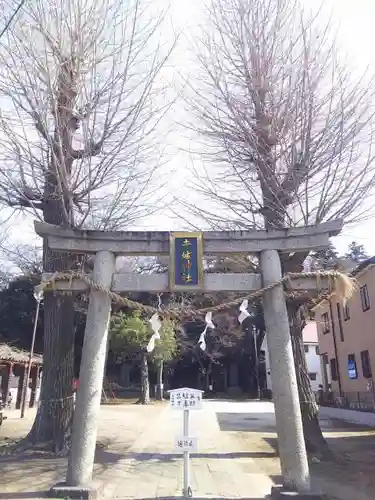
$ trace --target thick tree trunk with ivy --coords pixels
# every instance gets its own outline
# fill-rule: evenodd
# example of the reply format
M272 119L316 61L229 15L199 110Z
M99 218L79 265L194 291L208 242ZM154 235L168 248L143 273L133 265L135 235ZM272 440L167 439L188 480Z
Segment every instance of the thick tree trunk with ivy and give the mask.
M52 442L53 449L57 452L66 447L71 428L73 412L73 399L72 384L74 372L74 342L75 338L74 317L74 300L72 295L64 295L54 292L47 292L45 296L44 315L44 344L42 382L40 402L36 418L30 434L31 440L36 443ZM53 200L52 192L56 181L51 173L46 180L44 211L44 220L50 224L63 225L66 221L62 208L63 200ZM46 272L60 272L70 270L74 264L74 256L52 251L48 248L45 240L43 248L43 265Z
M321 458L331 455L328 445L322 433L319 422L319 410L312 390L308 372L304 348L302 333L305 323L302 307L294 303L288 303L288 309L291 338L293 349L299 395L300 403L306 447L309 453Z
M150 402L150 394L149 379L147 354L142 352L141 358L141 394L140 403L143 404L149 404Z
M45 294L44 317L44 344L42 382L40 403L36 419L29 436L34 443L50 442L57 453L67 446L72 423L73 411L73 399L72 384L74 372L74 340L75 336L74 319L74 300L72 296L48 292ZM57 80L57 93L55 105L55 114L56 118L49 162L44 174L44 190L41 204L44 222L59 226L73 225L73 206L70 192L61 188L60 175L63 170L69 178L73 164L73 137L75 126L73 111L76 98L74 75L74 61L67 59L62 63ZM43 266L45 271L50 273L68 271L75 267L75 255L51 251L44 240L43 249Z
M164 398L163 379L164 363L162 359L160 359L157 364L157 386L156 399L159 400L163 400Z
M70 433L73 413L72 385L74 365L74 341L75 337L74 322L74 303L73 296L65 295L48 291L45 295L44 316L44 346L41 396L36 418L30 434L32 442L37 443L52 442L54 451L59 451L65 447ZM67 255L57 254L51 251L44 246L44 268L46 272L66 271L71 268L71 257Z

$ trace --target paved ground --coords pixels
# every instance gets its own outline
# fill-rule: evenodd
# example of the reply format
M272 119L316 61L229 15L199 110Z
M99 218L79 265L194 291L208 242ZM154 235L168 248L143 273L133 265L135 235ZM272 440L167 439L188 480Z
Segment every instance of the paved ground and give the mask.
M194 498L264 499L269 492L273 481L278 482L279 463L275 447L275 423L272 403L260 402L205 401L203 410L191 413L191 435L198 437L198 453L191 458L191 484ZM105 495L107 500L144 499L173 497L182 495L182 457L174 452L174 438L182 434L182 414L178 411L169 409L168 405L157 404L146 407L136 405L102 406L99 436L100 445L96 456L95 477L106 485ZM0 458L0 499L15 500L34 498L65 477L66 458L27 457ZM5 421L0 431L0 444L5 434L13 438L25 435L31 424L34 416L32 412L27 413L27 419L20 420L18 412ZM330 434L346 431L349 425L334 418L343 414L322 410L321 426ZM356 500L368 498L357 496Z
M195 497L247 498L262 499L271 491L272 480L258 468L247 449L232 436L222 431L219 415L226 415L229 411L236 411L234 402L205 402L203 411L191 412L191 435L197 437L199 452L191 457L191 486ZM150 427L133 445L129 456L120 461L118 468L125 474L113 483L113 499L138 498L164 498L170 496L180 496L182 488L182 456L173 452L173 438L182 435L182 416L180 412L166 408L155 422L151 423ZM139 481L134 481L134 477L138 477Z
M106 484L106 496L108 500L158 498L180 496L182 488L182 457L174 452L174 438L182 434L182 414L178 411L169 409L168 405L144 407L133 405L103 407L99 439L102 445L97 454L95 470L95 477ZM198 438L198 453L192 456L191 465L191 485L195 498L205 497L263 499L270 491L273 480L260 471L246 448L230 433L223 432L221 419L244 408L248 411L252 411L251 402L244 407L239 404L231 402L210 402L206 401L203 410L191 413L191 435ZM66 466L66 459L51 459L33 457L22 461L6 459L0 466L5 487L5 491L1 488L0 499L21 498L47 490L50 486L64 478ZM6 420L2 432L5 432L6 425L22 428L22 434L26 433L33 416L30 411L27 421L14 420L15 416Z
M100 476L106 473L119 458L123 456L140 437L147 427L148 423L158 417L164 406L154 405L143 407L136 405L120 405L118 406L102 406L100 427L98 435L99 447L96 458L95 476ZM0 457L0 499L34 498L38 492L42 493L58 482L64 479L66 470L66 459L62 458L33 455L32 457L28 456ZM29 409L24 420L19 418L19 411L8 413L8 418L0 429L0 444L4 442L4 438L18 439L26 435L32 424L36 412Z

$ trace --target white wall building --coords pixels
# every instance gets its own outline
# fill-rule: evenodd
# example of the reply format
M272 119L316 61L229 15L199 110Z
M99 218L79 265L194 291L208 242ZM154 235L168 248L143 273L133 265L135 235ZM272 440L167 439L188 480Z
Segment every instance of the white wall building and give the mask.
M309 321L303 331L303 339L306 359L309 376L311 383L312 390L315 392L319 390L319 385L322 384L322 378L321 365L319 353L318 337L317 326L315 321Z
M313 392L318 391L319 386L322 382L321 366L319 352L317 327L315 321L309 321L303 331L303 339L306 358L307 366ZM270 363L266 337L264 338L261 349L265 351L267 388L272 390L272 385L270 371Z

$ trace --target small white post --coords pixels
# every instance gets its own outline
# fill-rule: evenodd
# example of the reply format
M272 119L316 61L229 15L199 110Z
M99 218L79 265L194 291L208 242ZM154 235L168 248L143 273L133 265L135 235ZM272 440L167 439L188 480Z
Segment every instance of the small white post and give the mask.
M203 391L184 387L186 388L175 389L168 391L170 395L170 408L183 411L183 435L176 438L175 449L179 452L183 452L183 487L182 494L185 499L192 497L192 490L190 484L190 473L189 468L190 452L193 452L197 450L197 438L189 436L189 414L191 409L193 411L202 409L202 399Z
M184 451L183 482L183 494L184 498L188 498L191 496L190 493L189 462L189 455L190 455L188 451ZM187 439L189 438L189 410L183 410L183 437Z
M95 451L105 364L107 343L111 306L111 299L106 293L98 290L91 289L85 332L80 371L80 382L77 394L74 416L71 452L68 465L67 480L67 486L75 486L88 485L92 478ZM109 289L111 286L112 276L115 270L115 256L109 251L99 251L95 257L93 279L97 284Z
M263 306L271 368L272 388L282 475L285 488L302 493L310 491L310 477L305 444L293 355L286 304L283 286L281 285L263 294ZM260 263L264 287L281 279L282 275L279 255L276 250L266 250L261 252Z

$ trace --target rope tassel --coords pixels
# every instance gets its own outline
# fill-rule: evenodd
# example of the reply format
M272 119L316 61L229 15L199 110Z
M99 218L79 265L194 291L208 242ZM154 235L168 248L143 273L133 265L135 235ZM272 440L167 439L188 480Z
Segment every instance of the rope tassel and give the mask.
M153 332L154 332L150 339L146 349L148 353L150 353L154 350L155 346L155 342L156 340L160 340L160 334L159 332L161 328L162 324L160 320L159 315L158 313L155 313L150 319L149 321L151 325Z
M251 316L251 315L248 311L248 301L246 298L241 304L239 308L240 312L240 315L238 316L238 320L241 325L245 319Z
M203 332L201 333L197 344L198 344L202 351L205 351L207 346L205 338L208 328L214 329L216 327L215 326L212 321L212 313L211 311L206 313L205 320L206 326Z

